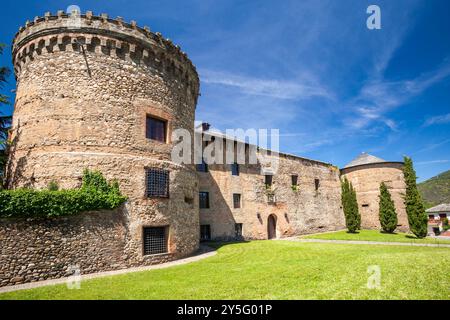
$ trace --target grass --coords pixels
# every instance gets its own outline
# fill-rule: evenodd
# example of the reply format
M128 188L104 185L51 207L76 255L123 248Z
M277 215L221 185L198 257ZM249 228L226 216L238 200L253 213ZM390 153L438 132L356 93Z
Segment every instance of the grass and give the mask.
M410 234L402 233L398 233L390 234L381 232L377 230L361 230L356 233L349 233L345 230L340 231L318 234L303 236L300 238L309 239L338 240L350 240L367 241L390 242L406 242L413 243L446 244L450 244L450 240L441 239L426 237L428 238L420 239L416 238L414 235Z
M217 255L197 262L168 268L87 280L81 283L81 288L69 290L65 285L49 286L1 294L0 299L449 299L450 248L395 246L306 243L283 241L255 241L254 242L227 244L219 247ZM367 283L369 275L368 268L373 265L379 266L381 271L381 287L377 289L367 289Z

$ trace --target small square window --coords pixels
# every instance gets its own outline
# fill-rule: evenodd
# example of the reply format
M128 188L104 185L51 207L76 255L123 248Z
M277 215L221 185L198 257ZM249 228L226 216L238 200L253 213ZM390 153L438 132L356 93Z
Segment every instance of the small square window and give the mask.
M241 194L233 194L233 204L234 208L241 208Z
M242 238L242 234L243 224L241 223L236 223L235 226L235 237L236 239L240 239Z
M265 184L268 186L272 186L273 180L273 175L265 175Z
M235 163L231 165L231 171L233 176L239 176L239 164Z
M156 168L146 168L146 197L169 197L169 171L164 169Z
M201 209L210 208L209 201L209 192L199 192L199 206Z
M199 172L208 172L208 164L203 160L205 159L202 159L202 163L201 164L197 164L196 166L196 170Z
M210 225L200 225L200 241L206 241L211 240L211 230Z
M144 227L143 232L143 245L144 255L149 255L156 254L167 253L167 227Z
M166 142L167 126L167 121L160 119L154 118L150 116L147 116L146 121L146 138L162 142Z

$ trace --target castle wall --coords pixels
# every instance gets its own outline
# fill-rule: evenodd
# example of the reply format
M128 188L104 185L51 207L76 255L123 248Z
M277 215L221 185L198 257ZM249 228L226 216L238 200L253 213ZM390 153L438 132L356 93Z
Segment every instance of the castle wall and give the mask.
M379 216L379 189L381 182L385 182L394 202L398 218L398 230L405 231L409 230L406 211L403 198L406 188L402 171L403 163L387 162L383 163L376 163L341 169L342 176L347 178L353 185L356 191L359 210L361 215L361 227L367 229L380 229Z
M280 238L302 234L341 229L345 227L340 201L340 187L339 172L337 168L323 163L288 156L280 155L279 170L273 177L273 184L272 189L276 199L273 203L269 201L265 184L265 176L261 174L260 165L239 165L240 176L231 175L231 165L209 165L209 172L199 172L199 191L209 192L210 202L210 209L200 209L200 225L210 225L212 239L230 239L235 238L235 223L242 223L242 234L245 239L268 239L268 217L273 214L276 218L276 236ZM233 193L241 193L241 208L237 209L233 208ZM291 181L291 175L298 175L298 190L293 191ZM319 189L315 191L315 179L320 179Z
M38 19L21 29L14 42L13 53L17 84L16 100L11 133L12 146L7 169L7 178L10 188L26 187L45 188L54 179L62 189L80 186L84 168L100 170L106 178L118 180L121 190L129 199L125 206L129 236L124 251L133 263L150 264L160 260L158 256L143 254L143 226L168 226L168 252L173 259L190 254L198 248L199 222L197 196L198 181L193 165L179 165L172 162L170 155L173 145L171 134L174 129L183 128L193 133L194 117L198 91L198 77L192 64L180 50L161 36L122 21L89 15L82 16L78 27L66 23L69 17L60 14ZM146 198L146 167L170 170L169 198ZM146 138L146 115L167 121L166 143ZM195 200L188 203L186 198Z
M126 240L129 236L127 229L127 222L121 208L113 211L87 212L73 217L57 218L41 220L37 219L0 219L0 286L4 286L74 275L77 268L81 274L124 268L128 266L127 256L124 252Z

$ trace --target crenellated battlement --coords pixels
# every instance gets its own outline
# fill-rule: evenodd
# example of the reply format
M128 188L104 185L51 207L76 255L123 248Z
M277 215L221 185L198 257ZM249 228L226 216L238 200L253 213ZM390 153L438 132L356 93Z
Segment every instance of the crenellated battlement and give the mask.
M85 50L101 54L105 54L136 63L136 64L157 69L162 72L171 74L181 82L189 86L195 95L198 95L199 85L199 79L195 67L185 53L169 39L164 39L159 32L152 32L148 26L139 27L135 21L125 22L120 16L113 19L109 18L107 14L94 15L90 10L83 14L69 14L59 10L55 16L48 12L42 17L35 17L33 21L27 21L24 27L20 27L14 38L12 51L14 68L17 78L24 65L38 55L61 51L78 51Z

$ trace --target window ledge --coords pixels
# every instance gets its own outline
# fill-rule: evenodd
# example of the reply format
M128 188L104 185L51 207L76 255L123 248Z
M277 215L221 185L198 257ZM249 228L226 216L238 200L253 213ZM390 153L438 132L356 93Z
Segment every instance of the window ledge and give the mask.
M172 254L169 252L165 252L167 253L150 254L145 255L143 254L144 259L146 257L155 257L168 255Z

